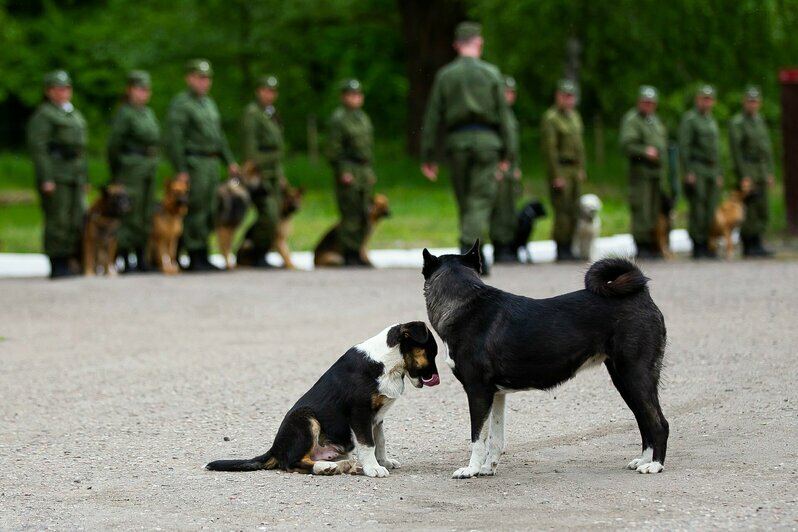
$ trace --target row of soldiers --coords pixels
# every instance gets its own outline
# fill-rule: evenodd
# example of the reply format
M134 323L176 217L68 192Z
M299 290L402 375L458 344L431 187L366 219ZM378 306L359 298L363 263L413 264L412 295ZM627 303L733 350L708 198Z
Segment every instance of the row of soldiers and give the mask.
M113 119L106 151L113 181L125 185L133 209L123 217L117 236L119 253L127 271L147 270L145 251L154 207L156 174L162 145L178 179L189 183L188 213L183 222L182 247L187 251L190 271L216 271L208 256L208 239L213 227L213 202L222 163L231 178L242 173L223 132L219 110L209 94L213 80L212 65L205 59L190 60L186 72L186 87L170 104L163 136L158 119L148 105L152 90L149 73L135 70L128 75L124 98ZM69 74L60 70L45 75L45 97L28 124L28 141L33 158L44 217L44 249L51 261L51 277L69 276L76 270L71 265L79 250L85 204L88 170L86 151L88 137L86 120L71 102L72 84ZM359 252L367 231L368 207L375 178L372 170L373 128L362 108L365 99L358 80L347 80L341 87L341 106L335 111L330 122L328 154L336 176L336 196L341 213L340 244L346 264L363 265ZM249 192L258 217L245 235L252 245L253 266L267 267L266 256L276 235L282 187L286 179L282 168L283 140L282 125L275 106L279 93L279 81L271 74L258 80L254 100L245 107L242 117L242 138L245 166L256 175L257 188Z
M518 123L511 108L515 98L515 81L507 77L503 88L501 74L495 66L481 60L483 44L480 24L465 22L456 27L454 45L458 57L436 74L422 130L422 174L435 181L438 171L434 156L436 135L445 130L446 147L459 214L461 250L468 250L475 239L490 233L497 261L517 261L511 245L514 207L520 192L518 149ZM629 163L629 198L633 234L640 258L659 258L661 253L655 244L656 221L664 206L668 139L666 128L656 115L658 96L656 89L645 85L639 90L637 106L624 115L621 127L620 143ZM582 119L577 110L577 85L568 79L557 84L554 105L544 113L541 124L542 150L554 213L553 236L559 261L575 260L571 251L582 184L587 178ZM694 108L685 113L678 134L680 159L689 206L689 229L695 259L712 257L708 244L712 222L724 180L721 171L719 127L712 114L716 96L714 88L704 84L696 94ZM745 90L744 109L731 120L730 131L733 162L738 188L751 191L747 200L747 217L740 232L745 256L770 256L760 240L768 222L767 188L773 184L773 154L767 128L760 114L761 92L754 86Z

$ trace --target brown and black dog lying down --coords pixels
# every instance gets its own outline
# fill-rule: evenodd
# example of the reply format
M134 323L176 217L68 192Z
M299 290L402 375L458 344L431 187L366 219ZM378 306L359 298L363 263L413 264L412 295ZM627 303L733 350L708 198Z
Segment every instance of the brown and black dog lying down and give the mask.
M171 180L166 183L166 192L153 217L152 227L148 245L147 256L151 266L156 267L163 273L174 274L179 272L178 255L178 243L183 230L183 220L188 210L188 198L189 184L184 181Z
M709 250L714 254L717 252L719 239L723 239L725 256L728 259L732 257L734 246L732 238L732 233L734 229L739 229L745 218L745 202L752 192L752 187L749 181L742 181L740 189L731 191L727 199L720 204L716 210L712 226L710 230L710 236L708 244Z
M83 273L87 276L96 275L98 266L106 276L116 275L115 263L117 248L117 232L123 215L130 211L131 205L130 198L124 186L117 183L110 183L102 188L100 197L94 202L85 215L84 221L82 245L83 249Z
M339 224L335 224L324 236L314 250L314 265L318 267L331 266L343 266L345 261L339 241ZM371 266L367 251L370 238L378 221L391 215L388 198L383 194L375 194L372 200L368 215L367 232L359 252L359 258L362 265Z

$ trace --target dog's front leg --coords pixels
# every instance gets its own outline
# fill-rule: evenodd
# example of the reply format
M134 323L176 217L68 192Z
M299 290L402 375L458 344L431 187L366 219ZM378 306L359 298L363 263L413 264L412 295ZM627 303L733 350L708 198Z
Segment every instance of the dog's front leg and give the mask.
M485 461L482 465L479 474L481 476L491 476L495 475L499 460L504 448L505 439L504 436L504 427L505 405L506 395L502 393L496 393L494 398L489 421L489 433L487 447L487 457Z
M380 421L374 428L375 452L375 456L378 463L382 466L388 469L400 468L400 463L393 459L387 457L385 446L385 439L383 421Z
M485 423L493 404L494 395L492 391L480 389L467 391L471 423L471 431L472 451L469 465L454 472L453 478L458 479L471 478L479 474L487 456L487 441L489 430Z
M376 452L373 422L373 415L370 409L363 409L355 410L352 415L352 429L353 441L358 457L358 461L361 463L364 474L371 477L387 477L389 474L388 469L379 463L376 456ZM383 447L384 445L384 434L383 436Z

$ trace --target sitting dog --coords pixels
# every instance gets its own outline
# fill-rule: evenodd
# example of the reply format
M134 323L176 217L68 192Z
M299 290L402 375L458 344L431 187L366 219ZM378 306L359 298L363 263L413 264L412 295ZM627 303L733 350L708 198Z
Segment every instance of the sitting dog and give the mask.
M584 194L579 199L577 221L573 239L572 252L575 256L587 261L592 261L596 256L595 241L600 236L601 226L601 220L599 214L602 207L602 203L598 196L594 194Z
M279 428L272 447L264 454L248 460L217 460L206 465L205 469L219 471L250 471L264 469L281 469L286 471L328 475L357 472L357 463L349 459L349 453L355 449L364 474L371 477L385 477L389 475L388 469L397 468L400 464L386 455L383 421L387 411L404 391L404 376L417 388L437 385L440 381L435 363L437 343L424 322L410 322L389 327L370 339L351 348L333 364L287 413Z
M752 189L750 182L743 181L740 189L731 191L727 199L720 204L716 209L708 243L708 247L712 255L717 255L718 241L721 238L724 242L724 252L727 259L731 259L734 249L734 245L732 235L735 230L739 230L745 218L745 201L751 195Z
M670 250L670 233L672 228L674 200L672 197L665 194L661 194L660 199L660 210L658 214L655 230L655 241L656 249L661 257L668 259L672 258L672 254Z
M102 187L100 197L94 202L85 215L84 221L82 245L83 249L83 271L86 276L96 275L98 265L106 276L113 276L117 273L115 265L117 246L117 232L123 215L130 211L131 207L130 198L123 185L115 183L111 183Z
M215 228L217 233L219 249L224 258L226 268L231 269L230 257L234 233L244 219L251 202L250 194L240 179L234 177L219 185L216 191L216 197Z
M545 207L539 200L533 199L521 209L518 214L518 223L515 236L512 247L517 253L521 262L526 262L531 263L532 259L527 248L527 243L532 235L537 218L544 218L547 214Z
M345 262L343 251L340 246L339 237L340 226L337 224L328 231L317 245L314 251L314 263L316 267L329 266L343 266ZM359 251L359 259L363 266L371 266L367 251L369 240L378 221L391 215L388 199L384 194L376 194L372 199L368 214L367 233Z
M506 394L531 389L551 389L570 379L579 371L593 365L604 363L615 386L636 418L642 438L642 455L628 463L627 467L642 473L657 473L663 470L669 428L658 401L658 387L666 339L666 330L662 314L649 295L647 279L634 264L625 259L604 259L594 263L585 276L586 289L547 299L533 299L509 293L487 285L480 278L481 264L478 241L465 255L445 255L437 257L423 250L424 295L430 323L448 348L446 361L466 391L470 411L472 452L469 464L453 473L454 478L468 478L480 475L494 475L504 447L504 415Z
M188 210L188 198L189 184L184 181L171 180L166 183L166 192L162 201L158 206L154 215L150 237L148 244L147 256L151 266L156 267L164 274L175 274L179 272L178 255L178 245L183 229L183 220Z

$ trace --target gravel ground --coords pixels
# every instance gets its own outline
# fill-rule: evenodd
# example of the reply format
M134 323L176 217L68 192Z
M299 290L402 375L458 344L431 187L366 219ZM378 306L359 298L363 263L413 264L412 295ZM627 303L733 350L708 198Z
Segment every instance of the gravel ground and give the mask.
M798 528L797 478L798 404L798 261L644 264L654 298L665 315L669 336L661 403L672 428L664 473L643 476L622 467L639 452L637 426L603 369L590 369L555 391L514 394L508 398L507 449L496 477L452 481L451 472L467 463L469 453L467 411L464 391L441 360L442 386L420 390L410 387L385 420L388 452L404 465L384 480L357 476L319 477L268 471L238 474L207 472L200 467L210 459L253 456L267 449L286 410L342 352L393 323L426 318L420 272L411 270L288 272L240 272L214 275L148 276L102 279L0 281L0 468L0 529L345 529L541 529L556 528L651 529ZM490 284L532 297L546 297L581 288L584 266L495 267Z

